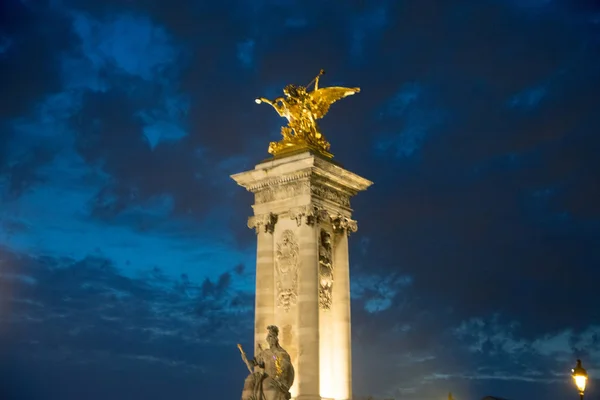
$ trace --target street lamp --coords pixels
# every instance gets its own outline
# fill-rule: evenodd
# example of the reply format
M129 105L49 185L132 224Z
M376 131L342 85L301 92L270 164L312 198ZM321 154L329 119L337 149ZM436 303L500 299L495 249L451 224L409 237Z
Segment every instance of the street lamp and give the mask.
M587 372L582 366L580 358L579 360L578 358L576 366L572 371L572 376L579 392L580 399L583 400L584 396L584 392L585 390L588 377Z

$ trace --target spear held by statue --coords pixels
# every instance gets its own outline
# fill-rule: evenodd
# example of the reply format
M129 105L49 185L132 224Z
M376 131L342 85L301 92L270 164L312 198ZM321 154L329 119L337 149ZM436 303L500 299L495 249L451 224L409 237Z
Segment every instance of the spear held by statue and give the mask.
M250 373L253 373L253 370L252 365L248 359L246 354L241 345L242 344L237 344L237 346L241 354L242 359L246 365Z

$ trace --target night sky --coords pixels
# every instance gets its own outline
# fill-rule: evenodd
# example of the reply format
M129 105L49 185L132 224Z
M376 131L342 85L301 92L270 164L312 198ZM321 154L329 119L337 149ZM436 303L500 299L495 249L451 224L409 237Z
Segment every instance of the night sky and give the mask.
M246 372L235 343L252 348L254 300L255 234L245 226L253 197L228 176L249 169L267 157L268 142L280 139L279 127L286 122L267 106L256 106L254 97L277 97L287 83L306 84L323 68L327 71L320 85L360 86L362 93L335 104L320 124L338 163L376 183L352 202L360 229L350 237L354 395L414 400L445 399L451 391L457 400L479 399L488 394L511 399L577 399L569 374L579 356L592 377L586 399L600 398L600 300L600 3L590 0L414 0L401 1L265 0L2 0L0 8L0 398L25 400L238 399Z

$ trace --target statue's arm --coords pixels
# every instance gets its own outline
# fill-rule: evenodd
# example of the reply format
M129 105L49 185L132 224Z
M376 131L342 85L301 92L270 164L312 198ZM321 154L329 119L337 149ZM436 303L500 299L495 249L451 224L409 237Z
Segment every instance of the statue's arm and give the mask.
M273 101L272 103L269 99L262 97L258 97L260 98L256 98L255 101L258 104L265 103L270 105L273 106Z
M257 354L256 354L252 361L252 362L254 365L264 369L265 367L264 359L262 355L262 351L261 351Z
M284 104L286 104L284 98L280 97L277 98L272 101L266 98L260 97L254 101L258 104L264 103L268 104L274 108L279 115L283 117L284 116L283 107L284 109Z

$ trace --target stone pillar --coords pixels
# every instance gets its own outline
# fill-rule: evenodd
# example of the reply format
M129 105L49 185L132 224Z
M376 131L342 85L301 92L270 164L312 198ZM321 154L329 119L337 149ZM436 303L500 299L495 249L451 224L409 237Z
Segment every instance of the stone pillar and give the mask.
M309 216L305 216L298 230L299 234L300 252L298 312L298 345L299 351L297 364L298 390L297 400L320 400L319 371L319 322L318 291L318 237L317 224L309 220Z
M332 308L333 298L329 289L329 285L332 280L333 255L330 249L335 245L331 239L334 237L330 223L322 223L320 227L320 246L319 250L320 254L319 278L320 282L319 297L320 358L320 392L322 399L336 399L336 394L337 386L335 377L337 373L335 361L338 342L334 328L333 310ZM323 241L326 236L328 238L328 242ZM335 284L335 276L333 280Z
M273 234L276 217L272 214L266 214L249 218L248 226L256 230L257 240L256 277L255 306L254 349L255 355L258 351L258 344L264 342L266 327L274 322L274 241Z
M350 292L349 260L348 245L348 232L343 228L337 230L336 237L334 244L334 260L335 270L333 290L332 312L334 336L336 339L336 344L334 348L334 370L336 371L335 388L335 400L347 400L352 398L352 376L351 353L351 315Z
M293 400L350 400L352 395L350 309L350 288L347 232L356 231L356 222L351 219L350 198L371 186L371 182L310 151L266 160L253 169L231 176L237 183L255 194L254 215L248 224L258 230L257 249L255 343L262 342L266 325L278 324L282 332L280 340L289 353L296 371L295 380L290 390ZM322 228L331 233L331 270L321 270L319 262L320 236ZM320 290L328 289L328 295L320 297Z

